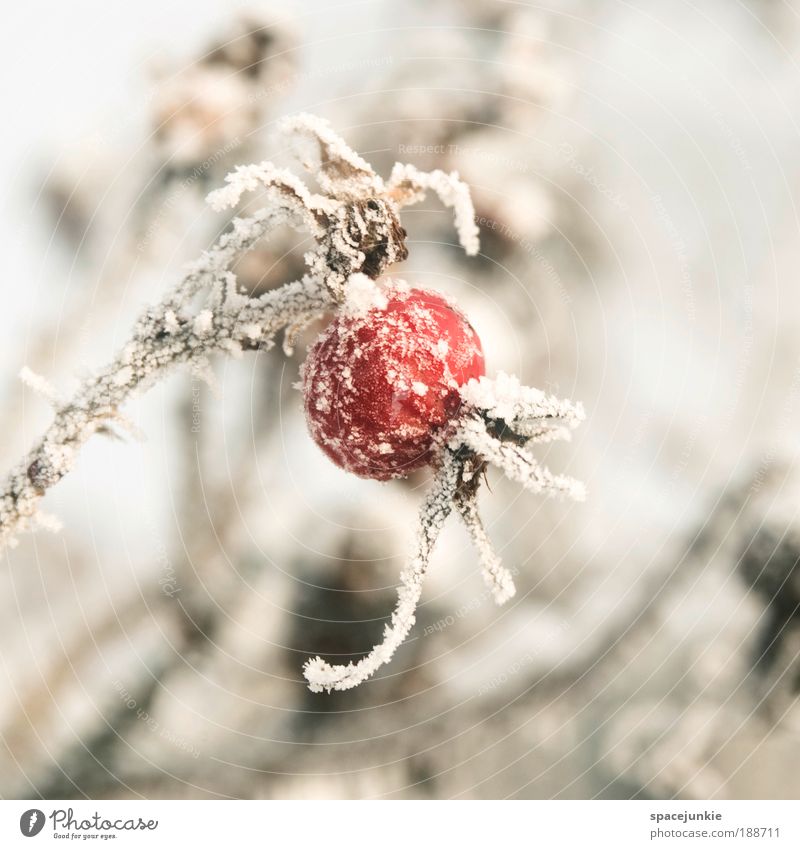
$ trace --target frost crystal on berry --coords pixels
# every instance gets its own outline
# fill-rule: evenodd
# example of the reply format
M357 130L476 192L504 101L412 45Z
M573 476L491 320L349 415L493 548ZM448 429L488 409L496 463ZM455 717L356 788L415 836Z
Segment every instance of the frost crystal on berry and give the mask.
M460 387L483 374L484 364L480 341L466 318L440 295L393 281L384 291L372 284L373 293L368 296L361 280L355 285L358 308L354 310L346 298L345 306L311 348L303 370L304 407L311 434L325 453L339 466L362 477L384 480L402 476L431 462L434 439L455 419L461 405Z

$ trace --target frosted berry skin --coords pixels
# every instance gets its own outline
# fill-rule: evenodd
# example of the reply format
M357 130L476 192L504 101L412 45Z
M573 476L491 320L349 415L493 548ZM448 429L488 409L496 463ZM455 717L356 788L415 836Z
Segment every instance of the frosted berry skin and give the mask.
M433 440L455 416L461 404L459 386L484 374L484 359L480 341L465 316L437 293L394 284L383 293L380 304L354 314L345 310L338 314L309 351L303 370L304 407L312 438L335 464L359 476L379 480L403 477L430 462Z

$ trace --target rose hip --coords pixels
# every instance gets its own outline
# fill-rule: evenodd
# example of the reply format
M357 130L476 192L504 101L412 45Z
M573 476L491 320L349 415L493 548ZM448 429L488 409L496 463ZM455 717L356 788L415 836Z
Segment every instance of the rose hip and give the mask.
M484 374L484 361L480 341L465 316L439 294L392 283L373 304L362 310L342 309L310 350L302 372L305 411L312 437L333 462L358 476L381 480L402 477L430 462L433 440L456 417L460 404L459 386Z

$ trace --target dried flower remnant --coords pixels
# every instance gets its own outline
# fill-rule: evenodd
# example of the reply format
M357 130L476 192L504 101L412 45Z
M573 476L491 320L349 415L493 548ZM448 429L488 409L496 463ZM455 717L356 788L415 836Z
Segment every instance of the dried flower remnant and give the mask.
M418 413L436 409L426 423L422 415L424 459L435 469L434 482L421 507L414 554L401 575L398 603L382 642L358 663L333 667L319 657L308 661L304 669L311 691L354 688L390 659L412 628L430 554L445 521L453 509L461 516L480 554L484 577L498 604L514 595L512 578L493 551L477 511L477 493L483 470L489 462L533 492L583 498L583 487L574 479L550 473L528 452L528 444L566 438L583 417L582 407L550 397L502 374L492 381L483 376L483 357L477 336L460 313L437 295L426 293L427 307L419 303L420 293L397 281L384 288L374 281L392 265L408 255L399 211L433 191L454 211L458 238L469 255L479 250L470 192L455 173L425 172L397 163L386 182L319 118L303 114L283 120L278 127L306 170L314 175L321 192L312 193L296 175L269 162L239 167L226 178L227 185L209 195L209 202L217 211L235 207L244 193L259 190L265 194L265 205L251 216L234 218L230 229L188 269L182 280L157 305L147 308L136 322L131 338L109 365L83 381L71 399L62 399L44 380L26 372L23 378L48 399L55 409L54 420L42 438L9 474L0 490L0 549L33 523L50 524L38 510L44 493L70 471L84 443L96 432L131 431L120 410L127 400L161 380L174 366L185 365L201 376L210 377L210 356L271 348L280 330L290 340L297 330L327 312L338 310L334 321L366 326L395 304L401 313L410 306L416 320L407 324L406 346L431 349L438 368L428 375L420 362L409 383L410 392L420 403ZM252 299L240 292L232 268L265 234L280 224L311 234L317 245L305 254L306 271L301 278ZM381 456L388 459L398 448L389 436L379 446ZM365 349L376 339L368 331L361 341Z

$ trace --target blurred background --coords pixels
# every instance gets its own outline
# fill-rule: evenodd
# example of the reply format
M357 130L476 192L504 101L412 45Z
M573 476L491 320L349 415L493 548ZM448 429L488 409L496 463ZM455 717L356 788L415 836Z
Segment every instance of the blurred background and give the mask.
M365 654L383 631L426 479L380 484L351 477L328 462L307 435L295 382L313 327L290 360L278 350L214 363L219 391L179 373L129 407L144 441L94 440L44 504L65 529L24 536L0 568L0 796L55 798L735 798L800 796L800 478L797 465L800 364L798 91L799 8L792 0L465 2L169 2L48 4L38 0L7 9L1 48L6 125L0 144L3 304L0 314L0 455L9 467L49 421L48 406L16 379L24 364L65 390L123 343L142 304L155 300L228 223L202 200L234 164L284 156L272 132L279 116L303 110L321 115L385 176L395 161L458 170L472 189L481 226L482 253L470 260L457 245L449 213L433 200L404 212L411 255L392 275L455 295L482 337L489 372L516 372L524 382L584 403L588 417L570 445L541 447L548 465L587 481L586 504L545 502L491 472L481 500L491 535L519 590L503 609L493 606L465 532L453 521L437 548L413 635L377 677L350 693L311 694L299 671L309 655L342 662ZM281 230L241 261L236 274L253 293L298 277L306 244Z

